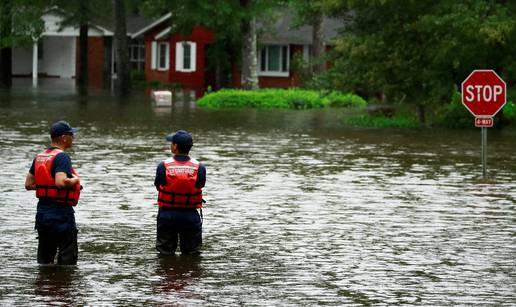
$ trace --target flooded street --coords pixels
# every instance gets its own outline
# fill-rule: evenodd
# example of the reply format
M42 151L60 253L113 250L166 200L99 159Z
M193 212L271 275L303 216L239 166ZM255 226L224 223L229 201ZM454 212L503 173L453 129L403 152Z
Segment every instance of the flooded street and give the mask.
M146 97L133 97L123 104L101 94L82 102L71 93L43 92L38 95L18 89L9 94L0 94L0 192L0 305L130 305L155 304L224 306L231 305L289 306L310 305L512 305L516 303L516 128L488 131L488 181L481 180L480 147L480 129L454 130L435 129L413 130L352 128L342 125L346 110L209 110L196 108L193 102L178 103L171 108L155 108ZM33 192L24 191L24 181L33 157L49 143L48 130L51 123L63 118L81 129L70 155L84 187L76 213L79 236L79 261L76 267L38 266L36 262L37 241L34 220L37 201ZM195 144L190 154L206 164L207 172L203 233L203 254L197 258L178 257L159 258L155 250L157 194L153 184L157 164L170 155L170 148L163 136L179 128L193 132Z

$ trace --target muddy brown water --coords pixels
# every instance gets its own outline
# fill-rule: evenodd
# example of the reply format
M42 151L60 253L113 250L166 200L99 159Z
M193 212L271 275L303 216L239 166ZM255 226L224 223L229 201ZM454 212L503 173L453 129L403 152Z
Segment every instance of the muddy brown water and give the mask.
M142 305L146 304L197 305L267 305L271 306L326 305L514 305L516 274L516 129L488 130L488 182L481 179L479 129L461 130L430 129L414 130L349 128L342 124L346 110L209 110L197 108L194 102L177 102L173 107L157 108L145 97L135 95L123 103L101 93L83 101L71 93L56 90L17 90L0 94L0 235L0 305ZM84 185L81 201L75 210L79 232L79 263L73 267L38 266L35 260L37 244L34 222L36 200L33 193L24 191L23 182L33 157L48 141L47 131L50 123L62 118L81 128L70 155ZM191 130L196 143L191 154L206 164L208 177L205 193L203 254L196 258L174 257L163 259L158 257L154 248L156 211L153 181L157 164L169 155L169 147L163 136L179 128Z

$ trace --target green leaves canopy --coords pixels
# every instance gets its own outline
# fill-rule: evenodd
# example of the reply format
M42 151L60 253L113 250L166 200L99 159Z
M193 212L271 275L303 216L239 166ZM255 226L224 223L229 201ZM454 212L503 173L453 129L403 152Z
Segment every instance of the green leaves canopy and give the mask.
M482 68L493 68L507 81L515 78L516 34L516 19L514 7L502 1L472 0L409 0L405 1L393 0L353 0L345 1L327 0L326 5L334 15L345 18L347 24L336 47L337 54L330 84L338 88L369 94L380 92L386 93L390 99L397 101L402 100L420 105L449 102L454 88L458 86L472 70Z

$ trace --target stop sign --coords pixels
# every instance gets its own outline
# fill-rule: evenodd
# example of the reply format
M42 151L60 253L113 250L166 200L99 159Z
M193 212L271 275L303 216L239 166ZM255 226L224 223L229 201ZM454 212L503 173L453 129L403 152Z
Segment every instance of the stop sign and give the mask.
M498 75L494 70L474 70L462 83L462 102L467 109L476 117L492 117L503 107L506 102L506 84Z

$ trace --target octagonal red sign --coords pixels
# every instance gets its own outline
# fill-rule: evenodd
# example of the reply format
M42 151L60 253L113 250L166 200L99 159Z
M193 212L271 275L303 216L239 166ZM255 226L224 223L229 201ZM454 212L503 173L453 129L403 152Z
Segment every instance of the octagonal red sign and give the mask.
M476 117L492 117L503 107L506 102L506 84L498 75L494 70L474 70L462 83L461 89L462 91L462 102L467 109Z

